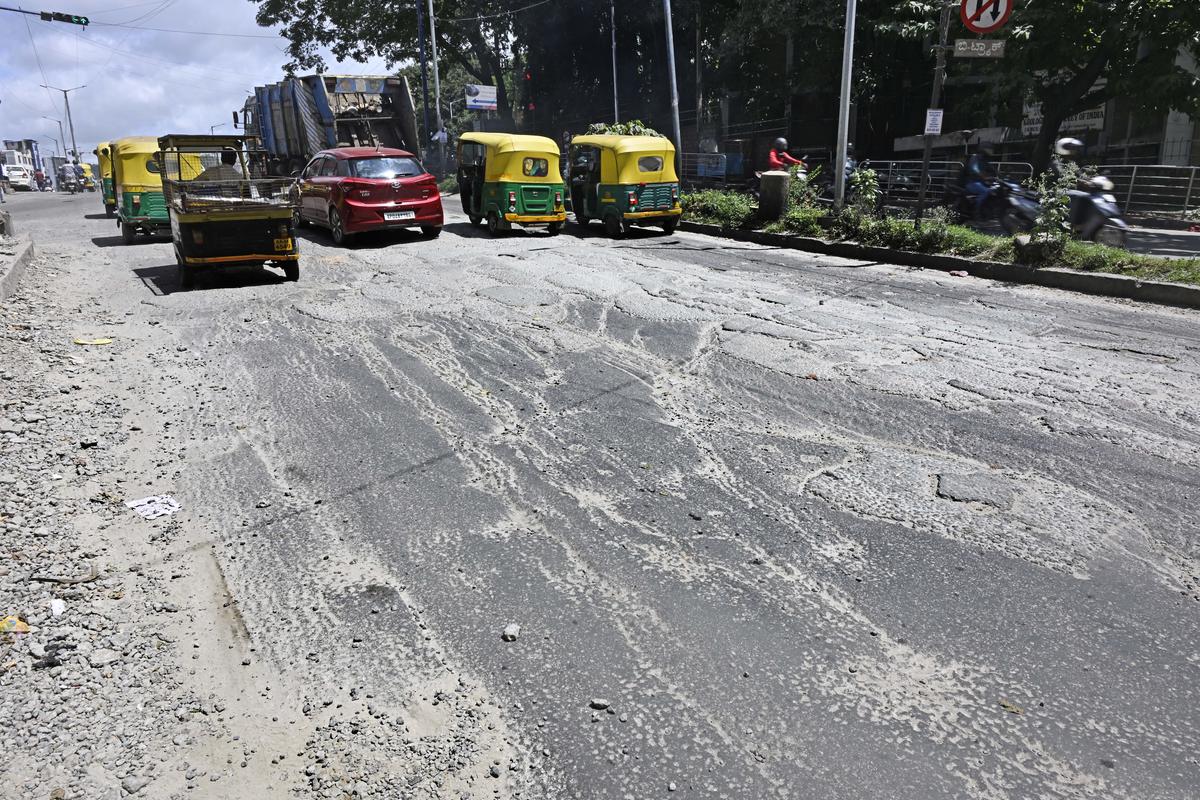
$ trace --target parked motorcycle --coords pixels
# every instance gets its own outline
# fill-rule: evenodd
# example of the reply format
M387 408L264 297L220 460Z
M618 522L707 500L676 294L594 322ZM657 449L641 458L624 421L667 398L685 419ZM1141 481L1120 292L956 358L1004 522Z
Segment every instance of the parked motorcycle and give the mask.
M1114 247L1126 248L1128 243L1128 225L1123 218L1115 197L1112 193L1114 183L1105 176L1096 176L1082 181L1079 189L1068 193L1070 204L1070 222L1072 233L1080 239Z

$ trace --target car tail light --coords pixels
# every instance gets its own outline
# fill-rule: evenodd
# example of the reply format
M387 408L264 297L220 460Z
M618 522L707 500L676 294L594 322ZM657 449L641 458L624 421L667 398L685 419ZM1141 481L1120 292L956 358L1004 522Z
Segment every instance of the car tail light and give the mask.
M628 205L635 208L638 204L638 197L637 192L631 190L628 194Z

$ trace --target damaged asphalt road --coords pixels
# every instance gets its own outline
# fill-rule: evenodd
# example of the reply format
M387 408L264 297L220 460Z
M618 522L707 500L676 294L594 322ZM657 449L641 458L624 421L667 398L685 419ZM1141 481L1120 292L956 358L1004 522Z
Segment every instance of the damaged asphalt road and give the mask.
M319 231L306 236L299 284L254 269L200 279L197 291L179 292L169 242L122 247L93 197L31 199L13 209L42 254L22 282L63 300L58 335L112 336L109 395L143 434L111 471L181 502L168 536L151 541L146 524L129 514L109 531L135 543L146 563L192 564L173 596L197 631L234 629L229 658L180 664L178 680L223 684L233 735L280 738L296 750L254 788L265 797L580 797L1190 798L1200 783L1200 410L1198 314L692 236L639 231L619 243L570 225L558 238L524 232L493 240L456 217L435 242L404 234L339 251ZM208 768L240 780L256 770L220 759ZM256 674L245 686L221 677L243 668L241 647ZM138 470L166 462L148 487ZM30 766L24 785L48 787Z

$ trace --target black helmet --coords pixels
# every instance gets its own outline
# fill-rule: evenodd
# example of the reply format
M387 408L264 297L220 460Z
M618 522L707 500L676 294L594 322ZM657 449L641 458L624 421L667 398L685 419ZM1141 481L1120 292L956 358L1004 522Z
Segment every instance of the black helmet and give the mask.
M773 149L777 151L786 151L788 148L788 143L786 138L780 137L774 140Z

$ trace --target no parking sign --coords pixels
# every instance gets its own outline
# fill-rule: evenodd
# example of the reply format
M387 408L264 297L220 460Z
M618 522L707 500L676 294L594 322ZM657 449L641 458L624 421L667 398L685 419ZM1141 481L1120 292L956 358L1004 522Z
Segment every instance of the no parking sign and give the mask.
M1014 0L961 0L960 17L965 27L974 33L985 34L993 32L1004 26L1011 15Z

